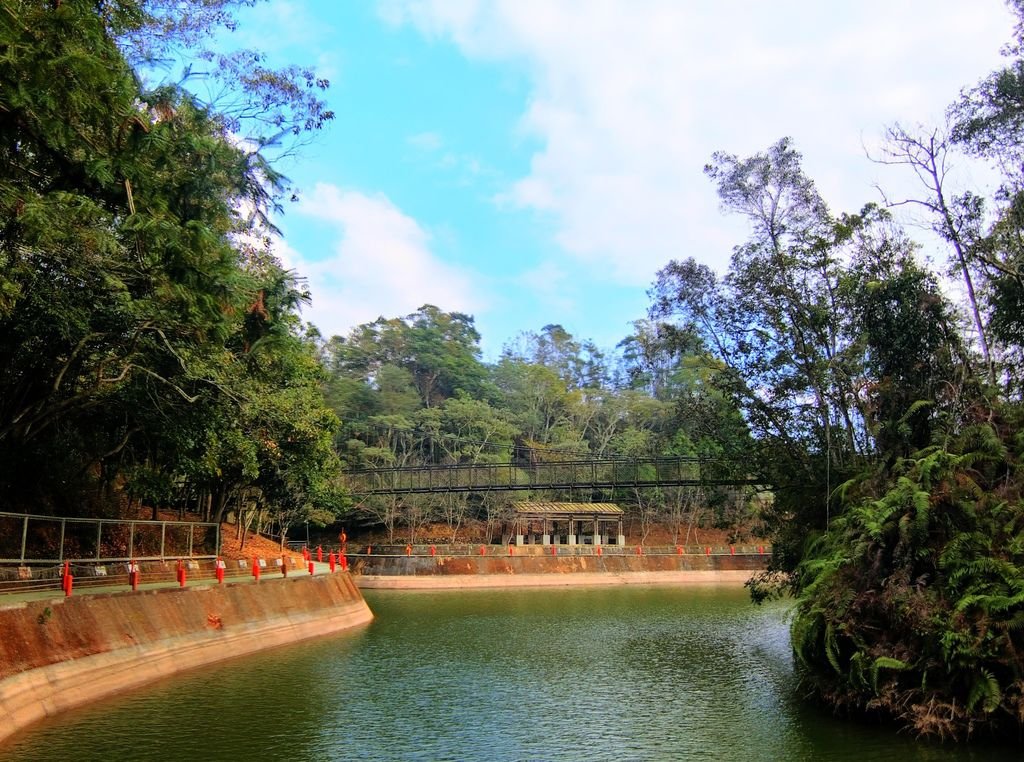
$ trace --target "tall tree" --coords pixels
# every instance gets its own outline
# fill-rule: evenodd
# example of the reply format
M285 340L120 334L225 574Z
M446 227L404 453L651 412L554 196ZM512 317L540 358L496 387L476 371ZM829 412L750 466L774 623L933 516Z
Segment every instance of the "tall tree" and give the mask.
M858 217L835 220L800 167L800 156L785 138L765 152L746 159L719 153L705 171L716 183L725 209L745 216L751 222L751 239L735 248L729 273L721 281L710 269L691 260L671 263L659 273L653 292L652 319L676 319L681 330L694 333L725 368L719 380L740 403L757 436L770 439L787 454L792 468L813 469L807 453L818 452L841 465L862 451L862 416L850 386L849 371L842 364L848 338L841 325L839 253L865 219Z
M176 45L191 49L212 23L229 20L232 3L215 0L116 0L107 4L68 0L56 3L5 3L0 11L0 278L0 480L12 504L81 512L84 495L99 496L141 466L165 482L200 473L205 462L216 488L223 488L229 470L248 480L257 478L259 445L251 439L297 401L280 396L274 404L257 403L257 381L276 364L274 383L312 393L304 403L313 418L325 413L315 385L297 380L310 369L288 361L300 340L294 310L303 295L292 277L246 241L265 233L269 215L284 189L259 140L244 149L233 139L233 116L210 107L181 86L146 89L133 65L144 46ZM258 81L237 76L231 83L241 102L265 101L264 117L289 125L295 138L316 130L328 117L314 89L297 91L287 71L275 77L266 70ZM116 510L116 500L95 509Z
M471 394L483 393L486 372L479 358L479 336L472 317L461 313L446 313L432 305L425 305L417 311L402 318L382 319L356 327L347 337L334 337L328 345L328 363L334 375L355 379L373 387L380 369L388 365L403 369L409 373L423 407L435 407L461 390Z
M980 350L990 381L996 384L996 371L987 330L976 291L971 251L979 236L980 210L977 197L969 195L957 197L948 189L948 177L950 169L950 139L946 131L938 129L912 131L897 124L889 127L881 156L874 158L877 163L906 166L915 174L927 195L921 198L887 202L892 206L914 204L927 209L933 217L933 230L948 243L953 253L954 267L963 283Z
M504 346L503 356L518 361L548 367L555 371L568 387L576 389L595 389L604 386L608 380L608 368L603 354L592 341L579 342L559 324L548 324L538 332L527 331L520 334L515 342Z
M969 211L976 226L985 226L968 252L973 264L981 269L985 280L991 332L1005 355L1003 369L1009 391L1019 397L1024 386L1024 324L1021 319L1024 309L1024 247L1021 242L1024 229L1024 135L1024 3L1014 0L1009 3L1017 17L1013 42L1003 50L1008 59L1006 66L985 77L979 84L966 90L950 110L952 141L970 154L988 161L1000 175L1000 186L992 199L986 199L967 193L959 201L961 207ZM987 208L990 216L980 219Z

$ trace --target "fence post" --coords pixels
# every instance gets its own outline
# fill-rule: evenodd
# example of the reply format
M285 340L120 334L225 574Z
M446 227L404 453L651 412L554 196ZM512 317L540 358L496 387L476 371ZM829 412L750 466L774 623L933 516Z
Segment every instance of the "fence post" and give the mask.
M189 526L188 543L188 556L192 558L193 552L193 545L194 529L194 525L190 524Z
M134 539L135 521L130 522L129 530L128 556L133 559L134 556Z
M161 524L160 558L163 562L165 559L165 550L166 528L166 523L164 520Z
M66 519L61 519L61 526L60 543L58 557L58 561L63 561L63 552L65 540Z
M98 561L101 557L102 535L102 529L103 523L102 519L97 522L96 554L95 559Z
M27 539L28 516L26 515L23 520L22 540L21 544L20 559L21 563L24 563L25 559Z

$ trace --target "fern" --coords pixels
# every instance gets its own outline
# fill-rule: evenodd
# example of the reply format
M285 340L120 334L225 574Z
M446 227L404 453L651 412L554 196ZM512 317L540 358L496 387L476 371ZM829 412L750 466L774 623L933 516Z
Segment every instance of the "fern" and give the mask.
M858 650L851 658L849 664L849 679L851 684L856 688L862 690L867 689L869 686L866 673L868 668L866 664L867 658L864 652Z
M929 493L922 491L916 491L913 496L913 506L915 514L914 525L915 540L919 542L923 542L928 534L930 524L931 510L931 499Z
M826 625L824 644L826 657L838 676L843 674L839 661L838 646L834 626L831 621Z
M934 401L930 400L918 400L913 402L904 414L898 421L899 424L907 424L912 416L921 410L934 406Z
M1017 611L1011 618L1002 622L1001 626L1006 630L1013 633L1024 632L1024 611Z
M884 669L896 671L905 671L911 668L910 664L902 660L891 657L882 656L876 658L871 667L872 683L873 690L878 694L878 675L880 670Z
M824 620L820 611L812 611L803 613L798 612L794 618L791 627L791 640L795 654L805 666L811 667L814 661L811 655L815 652Z
M998 707L1002 699L1002 691L998 681L990 671L982 669L975 675L968 695L967 704L968 711L973 711L980 701L984 712L990 713Z
M886 474L868 470L844 483L835 494L845 509L827 535L816 536L797 571L802 583L792 631L795 652L823 697L837 705L875 706L896 716L911 706L957 706L956 733L967 733L970 724L984 722L1016 734L1024 723L1015 706L1020 692L1008 687L1022 674L1020 637L1024 630L1024 470L1009 460L1009 439L1001 439L999 427L982 424L967 428L962 435L895 461Z

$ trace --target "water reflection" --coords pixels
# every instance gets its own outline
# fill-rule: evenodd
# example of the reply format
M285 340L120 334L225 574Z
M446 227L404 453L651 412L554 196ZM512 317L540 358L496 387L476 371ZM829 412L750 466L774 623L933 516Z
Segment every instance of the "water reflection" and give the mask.
M196 671L68 715L0 748L0 760L198 759L223 760L613 760L746 759L769 760L993 760L1018 758L1007 750L961 750L923 745L887 730L836 721L794 700L784 606L751 607L742 590L681 588L367 593L377 619L366 629Z

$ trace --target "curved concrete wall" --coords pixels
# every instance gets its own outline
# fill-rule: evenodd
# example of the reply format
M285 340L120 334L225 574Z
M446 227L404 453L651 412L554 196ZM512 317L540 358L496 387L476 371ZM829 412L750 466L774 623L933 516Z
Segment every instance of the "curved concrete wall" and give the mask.
M334 633L369 622L373 616L348 573L239 584L129 592L34 601L0 608L0 718L0 740L43 718L103 696L140 685L183 670L309 638Z

